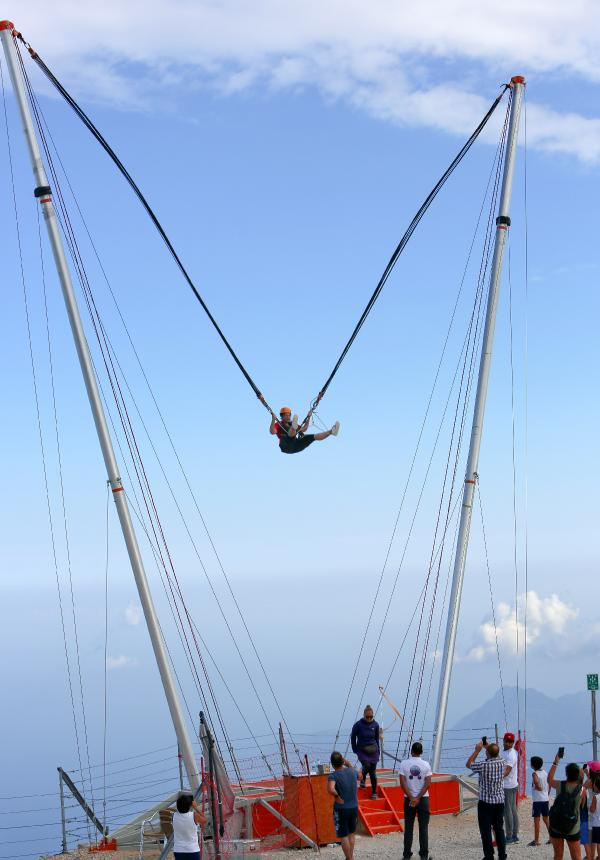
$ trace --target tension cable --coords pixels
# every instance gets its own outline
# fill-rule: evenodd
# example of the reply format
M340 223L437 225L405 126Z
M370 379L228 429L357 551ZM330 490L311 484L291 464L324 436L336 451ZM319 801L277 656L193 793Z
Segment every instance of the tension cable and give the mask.
M483 130L503 97L510 84L505 84L481 121L424 200L395 249L376 287L331 372L311 405L307 418L310 417L322 399L345 358L383 289L398 259L404 250L416 228L437 195L446 182L458 166Z
M14 35L22 42L35 62L112 160L134 192L156 228L189 286L226 348L257 397L276 421L277 417L239 358L202 297L157 216L139 187L121 160L91 119L56 77L43 60L19 32L14 31ZM378 298L398 259L425 213L441 189L468 152L487 124L510 84L505 84L483 118L423 202L393 253L376 287L331 372L313 402L305 421L309 419L325 394Z
M197 300L200 304L220 338L248 383L260 401L275 419L275 414L263 396L258 387L242 363L202 297L157 216L139 187L123 163L99 130L85 112L60 82L29 43L24 40L21 34L15 31L15 35L25 46L31 56L49 80L63 97L79 118L110 157L134 192L156 228Z

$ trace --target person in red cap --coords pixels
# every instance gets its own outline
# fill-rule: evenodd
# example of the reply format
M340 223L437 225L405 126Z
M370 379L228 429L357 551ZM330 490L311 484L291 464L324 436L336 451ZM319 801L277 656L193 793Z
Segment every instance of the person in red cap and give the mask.
M518 842L519 821L517 809L518 777L518 755L514 748L515 742L515 734L506 731L503 738L503 747L502 758L505 764L505 775L503 784L505 801L504 806L504 816L506 840L506 844L513 844Z
M288 454L298 453L304 450L315 441L320 441L332 436L337 436L340 426L338 420L330 430L313 434L306 433L310 422L310 414L301 426L298 426L298 415L292 416L290 407L282 407L280 411L280 419L273 418L270 425L270 433L277 436L281 452Z

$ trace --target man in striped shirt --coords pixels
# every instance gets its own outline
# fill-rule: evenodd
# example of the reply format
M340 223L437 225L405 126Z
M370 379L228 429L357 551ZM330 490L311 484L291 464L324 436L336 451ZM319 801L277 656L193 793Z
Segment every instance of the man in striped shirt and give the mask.
M493 830L498 850L498 860L506 860L506 842L504 830L504 789L503 782L507 769L503 761L499 756L499 746L495 743L485 744L486 760L479 762L475 761L484 746L484 738L476 746L466 763L466 767L479 775L478 822L484 854L484 860L493 860L494 854L492 835Z

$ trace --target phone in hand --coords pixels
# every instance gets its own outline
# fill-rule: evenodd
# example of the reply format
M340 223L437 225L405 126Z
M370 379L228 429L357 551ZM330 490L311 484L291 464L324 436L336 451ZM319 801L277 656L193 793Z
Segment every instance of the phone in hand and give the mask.
M561 759L564 757L565 748L562 746L558 748L557 756L560 760Z
M481 740L484 747L487 746L487 736L482 736Z

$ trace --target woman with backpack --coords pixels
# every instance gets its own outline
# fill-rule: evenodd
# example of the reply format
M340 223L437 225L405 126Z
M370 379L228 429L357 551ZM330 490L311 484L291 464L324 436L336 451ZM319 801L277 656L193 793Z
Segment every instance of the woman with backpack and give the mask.
M566 840L571 860L580 860L581 856L580 837L580 806L581 792L583 781L580 767L575 763L567 764L565 770L566 780L554 780L555 773L562 757L562 747L556 756L548 774L548 787L556 789L556 797L550 810L549 821L550 825L549 832L554 851L554 860L562 860L564 853L564 844Z

